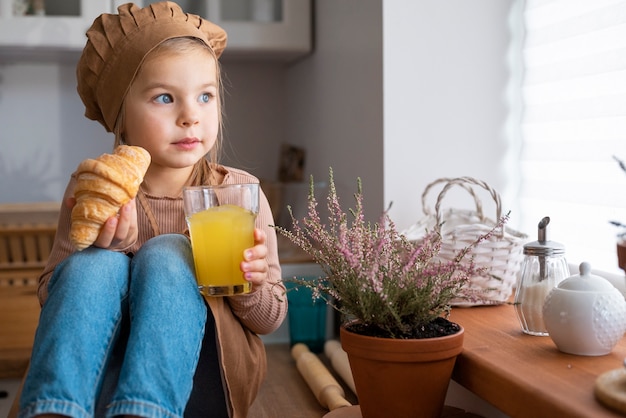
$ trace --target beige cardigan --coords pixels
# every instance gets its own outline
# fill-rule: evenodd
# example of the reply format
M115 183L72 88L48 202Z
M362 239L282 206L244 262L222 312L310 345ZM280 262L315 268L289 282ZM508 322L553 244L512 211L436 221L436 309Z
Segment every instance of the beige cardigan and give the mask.
M263 344L257 334L267 334L277 329L284 320L287 310L287 304L278 300L275 296L283 299L283 285L273 286L281 277L277 248L276 231L268 225L274 225L270 207L265 195L261 193L259 214L256 221L256 226L264 230L267 235L269 278L264 286L254 290L251 294L222 298L218 297L209 299L209 306L215 318L216 330L224 381L232 418L246 417L249 408L255 398L266 371L266 359ZM74 251L68 237L71 211L62 204L55 241L47 264L40 278L38 294L41 304L45 303L47 296L47 285L55 266ZM156 197L145 195L158 224L161 233L184 233L187 228L184 216L182 198ZM126 251L135 252L149 239L154 236L153 229L142 207L138 202L137 207L139 233L137 242ZM220 166L220 172L224 176L222 184L245 183L258 183L258 179L241 170ZM76 181L73 174L66 190L63 201L72 196Z

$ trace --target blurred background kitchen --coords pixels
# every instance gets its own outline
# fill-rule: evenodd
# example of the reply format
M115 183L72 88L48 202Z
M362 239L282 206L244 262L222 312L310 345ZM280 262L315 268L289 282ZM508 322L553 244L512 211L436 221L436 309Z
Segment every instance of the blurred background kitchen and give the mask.
M305 150L304 177L324 181L331 165L346 201L362 177L368 213L373 219L392 201L391 216L402 229L422 217L420 195L426 185L439 177L470 176L484 180L501 193L504 210L511 210L510 225L534 237L537 223L545 214L551 216L551 238L565 244L570 262L590 261L595 268L619 274L615 252L617 229L609 224L610 219L626 222L626 176L611 156L626 158L625 9L624 1L577 2L528 0L420 1L404 0L301 0L269 1L269 8L254 4L269 0L181 1L181 7L219 22L229 31L230 43L222 62L226 81L226 163L247 169L266 182L277 182L282 145L287 144ZM59 201L69 175L82 159L111 151L113 140L98 123L87 120L75 89L75 64L85 39L84 32L98 13L113 9L120 1L45 1L46 16L27 16L16 20L20 0L1 0L0 19L0 203ZM266 20L291 20L291 24L265 39L263 33L231 17L242 11L259 27L276 25ZM453 206L472 206L461 192L451 200ZM66 26L67 18L52 15L79 14ZM23 13L38 14L32 7Z
M590 262L594 268L614 275L623 281L624 273L617 267L616 236L621 230L609 224L610 219L626 223L626 175L612 157L626 158L626 0L567 1L563 0L180 0L182 8L220 23L229 33L229 45L221 61L226 82L225 111L225 164L244 168L261 178L269 191L279 186L281 157L285 145L304 152L302 180L326 181L331 166L344 201L348 205L358 177L363 181L368 216L373 220L393 201L390 215L401 230L423 217L421 195L426 185L441 177L469 176L486 181L501 194L503 211L511 210L510 226L535 238L538 221L546 215L552 218L549 238L565 244L569 263ZM68 177L81 160L111 151L114 138L97 123L87 119L76 91L75 65L86 39L84 33L98 13L114 11L120 0L0 0L0 203L60 202ZM304 204L306 187L301 183L284 186L296 191L275 206ZM463 191L448 194L447 205L471 209L473 203ZM483 210L493 218L496 210L486 197ZM487 406L482 411L487 416L499 416Z

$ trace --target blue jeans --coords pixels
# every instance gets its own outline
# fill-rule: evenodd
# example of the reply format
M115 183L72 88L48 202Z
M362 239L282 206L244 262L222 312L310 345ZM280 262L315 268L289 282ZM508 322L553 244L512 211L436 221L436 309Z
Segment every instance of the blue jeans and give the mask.
M91 417L96 415L96 407L104 385L115 389L105 405L107 416L132 415L151 417L182 417L193 387L194 376L201 350L208 309L197 289L189 240L183 235L168 234L151 239L131 258L124 254L93 247L74 253L57 266L49 283L49 296L42 309L28 375L25 382L20 403L22 418L44 413L53 413L77 417ZM117 363L117 370L111 371L111 363ZM211 343L215 344L214 334Z

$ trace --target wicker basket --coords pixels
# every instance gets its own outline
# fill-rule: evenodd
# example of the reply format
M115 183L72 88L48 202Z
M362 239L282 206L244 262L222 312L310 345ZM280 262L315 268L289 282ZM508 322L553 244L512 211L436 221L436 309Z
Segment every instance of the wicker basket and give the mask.
M468 177L459 178L440 178L427 186L422 195L423 218L402 233L410 240L417 241L424 238L426 231L439 231L443 237L442 246L439 256L442 260L451 261L459 251L473 243L478 237L491 231L502 214L500 195L485 182ZM454 306L469 306L499 304L506 302L510 297L514 288L523 258L523 244L528 236L505 226L497 231L471 251L476 266L485 268L485 274L472 277L467 287L472 295L478 295L478 299L474 296L471 302L462 298L452 300ZM469 192L475 202L475 210L455 209L442 210L442 202L448 190L456 185ZM476 186L487 191L495 203L496 215L495 220L490 219L484 215L481 201L475 191ZM429 193L434 186L444 184L437 198L433 211L427 203Z

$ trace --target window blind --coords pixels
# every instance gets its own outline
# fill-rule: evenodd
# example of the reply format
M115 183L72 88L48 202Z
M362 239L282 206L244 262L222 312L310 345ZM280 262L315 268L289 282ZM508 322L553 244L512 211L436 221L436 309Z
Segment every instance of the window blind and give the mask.
M520 131L522 141L520 206L522 217L522 230L534 232L541 217L550 216L549 239L563 243L566 247L566 256L570 264L588 260L595 269L619 274L615 247L618 229L608 222L614 219L626 224L626 176L612 156L626 160L626 0L526 0L522 9L524 34L521 59L523 70L521 89L522 113Z

